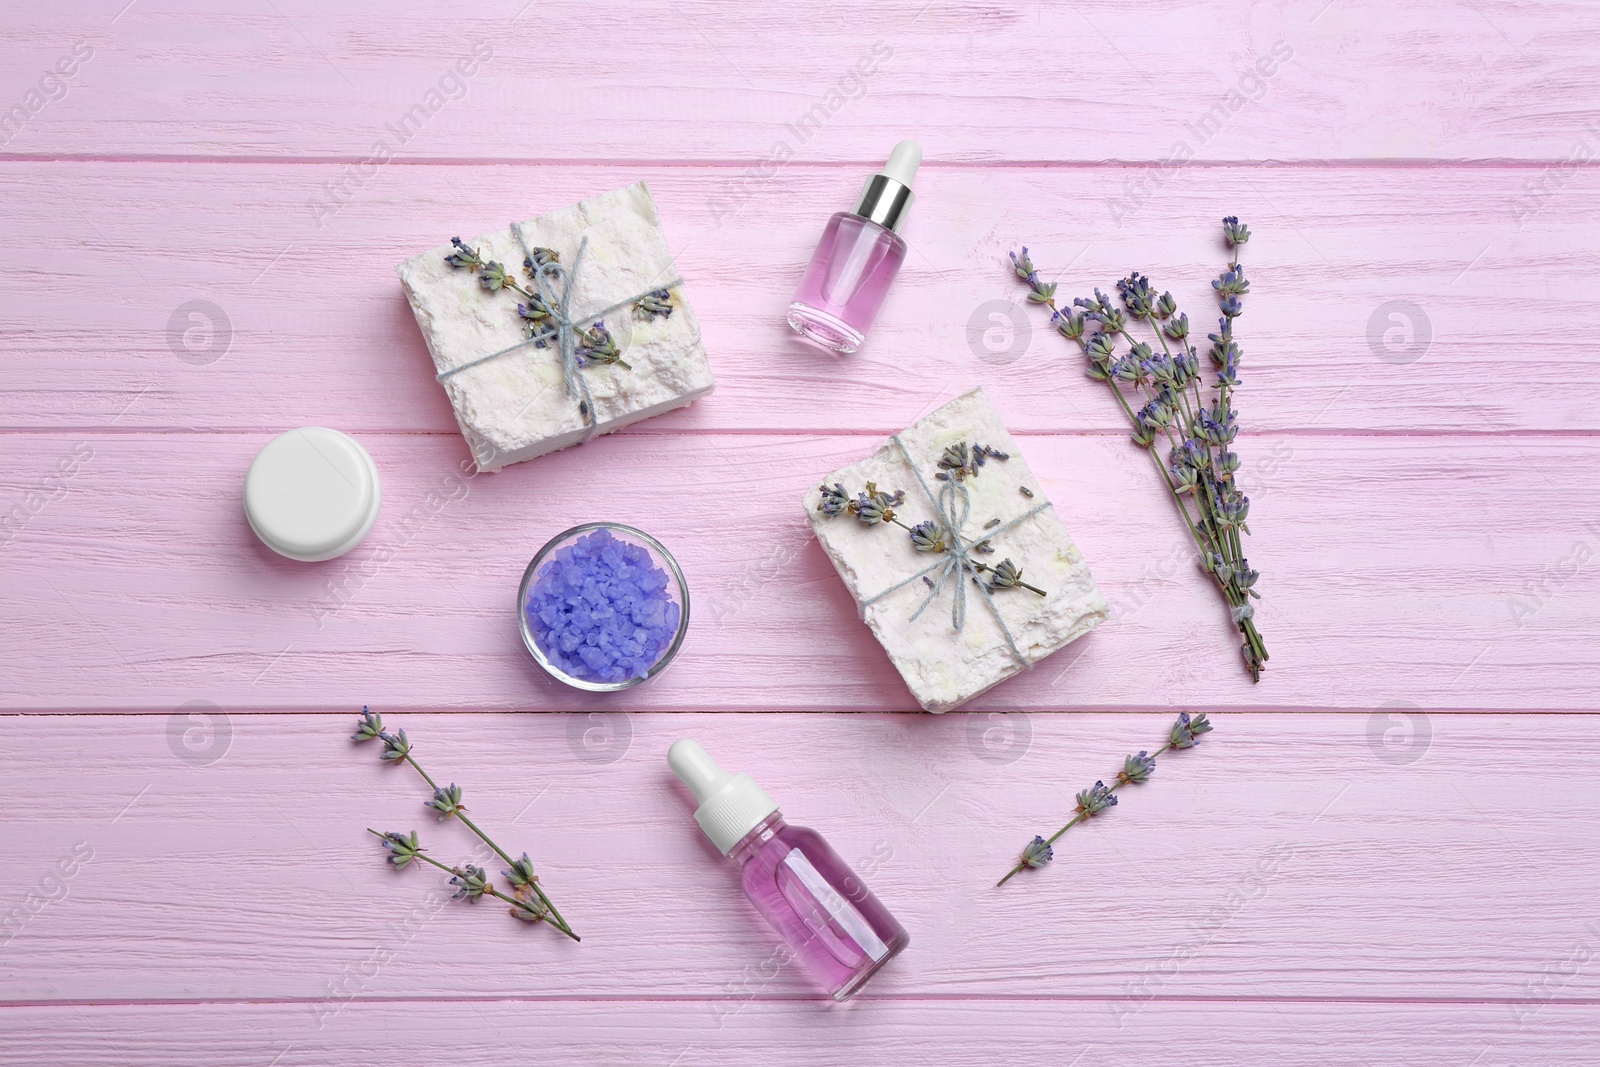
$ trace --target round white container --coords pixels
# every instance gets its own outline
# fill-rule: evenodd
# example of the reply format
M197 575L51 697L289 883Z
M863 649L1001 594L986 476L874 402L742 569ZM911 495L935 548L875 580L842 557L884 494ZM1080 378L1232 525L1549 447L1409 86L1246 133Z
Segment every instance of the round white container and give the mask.
M263 446L247 473L244 494L245 514L252 528L265 545L287 558L310 562L334 559L359 545L373 527L381 504L381 489L377 468L364 448L350 436L324 427L304 427L283 433Z

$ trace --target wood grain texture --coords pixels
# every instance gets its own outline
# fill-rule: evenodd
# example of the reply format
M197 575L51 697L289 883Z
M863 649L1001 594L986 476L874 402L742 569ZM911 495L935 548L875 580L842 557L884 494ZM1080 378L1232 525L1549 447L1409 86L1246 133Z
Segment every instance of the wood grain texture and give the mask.
M241 513L241 479L264 436L111 434L12 436L0 460L0 484L12 499L44 501L4 546L0 590L13 614L0 700L16 709L160 709L203 698L229 708L318 708L327 704L558 710L910 710L915 706L812 536L799 502L807 486L877 446L868 438L617 434L495 475L463 478L464 444L452 437L365 435L384 480L384 512L366 544L337 562L311 566L281 559L256 541ZM1254 498L1249 556L1264 576L1259 620L1273 658L1262 684L1249 684L1219 597L1196 570L1180 523L1144 454L1118 437L1027 437L1026 454L1109 599L1114 617L1092 634L968 705L974 709L1064 710L1107 706L1370 707L1397 700L1437 708L1596 709L1597 526L1584 516L1600 486L1588 439L1284 438L1257 435L1240 444ZM654 682L615 696L576 694L543 675L520 643L514 595L528 559L555 532L601 517L647 528L676 553L690 583L690 633L675 663ZM40 475L84 450L92 453L46 497Z
M801 1067L938 1064L948 1067L987 1067L1001 1061L1023 1065L1109 1067L1136 1056L1139 1062L1192 1064L1196 1067L1370 1067L1434 1067L1441 1063L1473 1063L1479 1067L1588 1067L1600 1011L1593 1005L1547 1008L1525 1027L1501 1005L1278 1004L1154 1004L1126 1027L1117 1027L1112 1002L1038 1001L907 1003L878 1001L837 1008L815 1003L747 1005L733 1015L718 1015L725 1005L663 1002L581 1003L427 1001L352 1005L320 1031L305 1006L261 1004L32 1006L0 1009L0 1023L19 1062L68 1062L85 1067L163 1067L175 1063L240 1064L306 1067L322 1064L381 1065L459 1060L490 1063L525 1057L543 1064L790 1065Z
M0 709L0 843L0 1062L27 1067L541 1062L552 1064L1065 1064L1590 1066L1600 1017L1600 779L1592 736L1600 714L1596 311L1600 9L1582 0L1194 0L1160 9L1126 0L979 6L949 2L613 5L495 0L487 7L119 0L55 6L0 0L0 241ZM705 402L584 448L476 479L392 270L403 257L642 178L651 182L721 385ZM957 715L918 715L797 512L802 489L973 383L988 388L1112 602L1113 622ZM1022 242L1068 297L1139 268L1176 294L1203 337L1224 213L1251 223L1241 441L1271 664L1259 687L1243 680L1217 598L1193 570L1175 518L1113 404L1020 296L1003 256ZM695 827L662 753L687 734L764 783L793 819L824 831L912 930L912 946L850 1007L835 1009L789 966ZM651 529L679 555L694 591L691 637L670 672L618 700L580 697L543 678L519 644L510 602L524 564L550 533L601 516ZM925 145L907 264L865 351L841 362L795 345L782 314L824 221L904 136ZM269 435L306 423L357 433L383 472L385 509L369 543L334 564L292 565L256 543L240 514L245 466ZM464 828L425 821L418 780L346 740L360 704L377 705L510 847L529 849L583 944L445 898L434 872L389 870L362 827L419 827L441 859L473 858ZM1178 707L1211 709L1218 730L1061 844L1053 867L992 888L1027 837L1060 826L1078 790L1159 741Z
M309 206L339 171L319 165L22 163L0 168L0 234L10 247L46 250L0 267L9 298L0 309L0 356L9 362L0 428L264 431L311 423L355 431L457 432L393 266L455 233L470 236L644 177L656 196L719 382L715 395L645 426L648 431L897 431L927 410L934 395L984 383L1016 432L1125 431L1126 417L1024 295L1005 254L1025 243L1068 300L1140 268L1181 298L1201 347L1216 318L1211 280L1224 262L1218 218L1238 213L1256 228L1244 255L1253 285L1238 332L1245 352L1239 407L1249 430L1391 432L1597 431L1600 369L1580 343L1600 308L1586 279L1600 269L1600 185L1584 170L1519 225L1516 205L1528 172L1516 169L1181 170L1120 220L1111 209L1133 169L930 170L906 233L913 251L866 349L844 360L800 345L784 324L785 309L828 214L849 206L862 175L855 169L790 166L741 200L725 202L718 170L680 167L384 167L320 228ZM1509 334L1505 303L1513 292L1538 296Z
M1588 44L1600 30L1600 14L1581 0L1475 3L1463 10L1422 0L1280 0L1247 4L1206 0L1165 7L1158 20L1128 0L990 7L922 0L830 5L776 3L733 17L713 0L688 0L645 18L629 5L501 0L439 19L436 6L412 0L385 5L381 17L361 8L293 1L221 9L195 1L136 4L107 0L65 12L12 0L3 65L16 73L15 97L79 40L95 50L64 96L41 109L6 145L8 153L199 157L368 157L382 138L407 158L536 159L711 159L748 167L786 151L809 161L878 162L901 136L919 135L939 158L986 164L1004 160L1167 160L1183 145L1198 158L1218 160L1565 158L1597 112L1600 62ZM494 56L460 83L440 83L480 41ZM423 110L404 138L390 130L419 105Z
M1134 1015L1161 999L1493 1001L1499 1015L1600 999L1600 924L1591 889L1600 881L1600 759L1591 743L1594 716L1367 714L1223 715L1199 748L1164 756L1147 787L1126 789L1119 806L1061 839L1053 866L994 887L1033 832L1051 833L1070 813L1073 792L1116 770L1126 752L1158 747L1172 719L1167 711L1069 716L478 715L383 712L390 728L405 728L429 774L461 784L472 816L514 854L531 852L545 887L584 942L516 923L497 905L448 902L442 875L424 868L393 871L363 828L416 830L443 862L465 862L476 844L464 827L434 822L421 777L348 740L357 708L312 715L261 715L196 708L175 715L0 717L0 769L12 793L0 894L9 940L0 951L0 1001L210 1000L303 1002L432 997L666 998L733 1003L817 996L740 894L733 870L702 838L664 757L673 739L697 736L730 768L748 771L795 822L821 830L909 929L913 944L871 986L872 997L1126 999ZM32 892L58 898L17 920L6 916ZM49 876L75 850L90 857L65 879Z

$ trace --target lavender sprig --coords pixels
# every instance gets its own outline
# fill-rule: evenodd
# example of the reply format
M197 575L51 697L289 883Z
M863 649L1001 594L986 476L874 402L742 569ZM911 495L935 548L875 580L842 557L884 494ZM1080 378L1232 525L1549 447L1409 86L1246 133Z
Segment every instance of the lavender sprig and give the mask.
M525 899L519 895L508 896L495 888L482 867L469 863L458 866L450 866L433 859L419 846L417 833L413 831L408 834L395 831L381 833L368 827L366 831L378 838L389 852L388 861L399 869L416 859L451 875L449 883L457 888L451 899L475 902L486 894L511 904L510 914L525 921L549 921L549 909L538 899ZM521 891L514 888L514 895Z
M456 237L451 240L454 251L445 255L444 260L452 269L465 269L475 274L482 288L490 293L508 289L524 298L515 305L515 313L523 321L524 333L540 349L548 346L551 309L537 291L537 286L529 287L519 282L515 274L497 261L483 259L480 253ZM624 360L613 336L601 319L585 329L574 326L577 338L576 357L584 367L616 365L631 372L632 366ZM644 319L656 315L671 316L670 290L657 290L636 301L635 309ZM530 283L534 282L541 268L551 263L559 263L559 254L550 249L538 247L522 260L524 271Z
M529 891L544 914L539 917L575 941L580 940L536 882L528 856L525 852L520 860L514 860L465 814L461 788L457 785L441 786L422 768L413 755L411 743L402 730L391 733L385 729L380 715L365 706L351 740L363 742L375 739L384 742L381 757L384 761L409 764L432 788L432 796L423 805L437 813L441 819L457 818L518 874L507 872L515 887ZM397 834L378 834L390 851L389 862L400 868L412 859L420 859L463 878L469 877L464 870L445 866L421 854L414 832L409 839ZM515 904L522 904L532 911L532 900L522 902L498 893L491 893ZM472 896L490 891L486 888Z
M904 503L905 491L885 492L870 480L863 491L852 497L841 483L820 486L819 513L829 519L849 514L868 527L889 523L906 530L914 549L921 553L941 553L950 551L950 533L938 522L929 519L910 527L898 518L896 509ZM936 463L935 480L960 483L976 476L989 461L1003 462L1011 459L1010 454L992 446L962 441L944 448ZM1013 588L1027 589L1041 596L1047 596L1046 591L1022 580L1022 569L1007 558L995 566L968 558L963 565L979 574L990 574L990 581L982 584L992 592ZM969 546L974 551L993 553L995 549L988 539L981 539ZM993 519L983 527L987 530L1000 525L1000 519ZM1021 492L1030 499L1033 492L1023 485Z
M1010 558L1006 558L997 566L990 568L980 563L973 564L981 571L988 571L991 575L988 587L992 592L1013 587L1025 588L1041 596L1047 595L1043 590L1022 580L1022 569L1016 566Z
M1102 779L1076 795L1075 813L1071 820L1048 839L1037 836L1024 848L1017 864L996 885L1002 886L1022 870L1042 868L1053 860L1053 844L1074 826L1117 805L1116 790L1125 785L1147 782L1155 771L1156 758L1168 751L1191 748L1198 744L1200 737L1213 729L1203 712L1191 717L1186 711L1180 715L1169 730L1167 742L1153 754L1145 751L1125 757L1124 765L1109 786Z
M1132 424L1132 439L1147 451L1167 485L1197 547L1203 569L1212 576L1227 603L1230 619L1244 637L1240 651L1253 680L1258 681L1269 655L1253 620L1258 573L1248 566L1241 539L1248 532L1249 500L1238 487L1239 456L1230 449L1238 433L1237 413L1231 405L1231 391L1238 386L1240 350L1233 333L1233 321L1241 315L1249 284L1239 259L1239 249L1250 239L1249 229L1231 215L1223 220L1223 237L1230 251L1228 267L1212 282L1221 315L1209 354L1218 373L1203 398L1199 354L1188 341L1190 325L1170 293L1158 294L1148 278L1135 271L1115 284L1119 306L1097 288L1091 298L1078 298L1064 311L1054 299L1056 284L1041 281L1026 248L1010 256L1015 273L1029 288L1029 301L1049 307L1056 330L1078 346L1085 357L1090 378L1106 382ZM1169 445L1165 464L1154 448L1160 440ZM1151 340L1136 338L1132 331L1136 324L1148 332Z

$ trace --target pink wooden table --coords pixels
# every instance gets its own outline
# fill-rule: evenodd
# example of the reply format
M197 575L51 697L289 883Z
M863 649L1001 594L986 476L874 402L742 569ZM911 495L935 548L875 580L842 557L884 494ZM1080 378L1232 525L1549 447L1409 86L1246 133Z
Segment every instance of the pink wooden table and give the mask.
M1600 1023L1600 426L1596 275L1600 267L1600 9L1582 0L1195 0L1162 13L1142 2L607 5L493 0L478 4L7 0L0 91L0 382L0 778L0 1051L5 1064L292 1065L461 1061L596 1064L1594 1064ZM460 477L466 454L392 270L408 254L642 178L656 193L720 386L694 408L495 476ZM797 510L806 486L975 382L990 390L1082 548L1117 617L1089 638L955 715L922 716L864 628ZM1109 399L1041 322L997 349L969 339L986 303L1019 295L1002 257L1021 242L1072 293L1142 268L1197 313L1219 261L1218 218L1251 223L1242 444L1271 669L1255 687L1237 666L1216 596L1188 564L1180 529ZM912 933L914 945L853 1004L836 1009L787 965L694 828L662 757L680 735L698 736L860 864ZM694 627L672 670L622 699L582 699L544 679L520 647L508 606L525 562L551 532L601 516L649 528L677 551L695 593ZM363 703L405 728L507 843L532 851L582 945L465 905L437 906L438 877L385 869L363 826L425 825L415 783L344 740ZM926 148L906 270L866 351L841 362L791 344L781 313L821 225L904 135ZM383 471L385 512L366 546L334 564L291 565L255 542L240 515L242 473L265 439L303 423L357 434ZM1075 791L1155 742L1179 707L1210 712L1218 730L1105 818L1072 833L1049 870L991 887L1029 835L1059 826ZM492 54L469 80L446 76L480 41Z

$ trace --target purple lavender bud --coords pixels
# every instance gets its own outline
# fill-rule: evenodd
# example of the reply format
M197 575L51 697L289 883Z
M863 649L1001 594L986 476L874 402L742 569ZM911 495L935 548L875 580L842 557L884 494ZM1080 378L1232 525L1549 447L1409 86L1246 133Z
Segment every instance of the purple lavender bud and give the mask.
M820 487L822 495L818 505L817 510L828 518L833 518L845 513L850 509L850 496L839 482L832 486L824 485Z
M512 862L511 867L503 872L513 887L518 888L531 884L537 880L531 861L526 851L520 859Z
M601 320L596 322L586 331L579 331L580 340L576 348L576 355L581 364L587 366L623 363L620 350L604 322Z
M1151 287L1148 278L1134 271L1130 276L1116 282L1116 289L1130 315L1137 320L1148 320L1157 314L1157 299Z
M870 526L893 520L895 515L887 497L882 494L869 494L863 491L849 508L862 524Z
M483 868L473 864L467 864L448 882L459 887L451 899L463 899L476 900L480 898L491 888L487 880L487 873Z
M497 291L504 287L506 279L505 270L502 264L495 261L490 261L482 265L479 280L481 287L489 291Z
M658 315L662 317L670 317L673 310L670 290L663 288L650 292L635 302L635 312L642 318L648 319Z
M1031 868L1041 868L1051 862L1053 858L1053 847L1041 836L1036 835L1021 853L1020 863Z
M455 251L446 255L445 262L455 269L459 269L478 266L480 262L479 255L458 237L453 237L451 243Z
M1076 799L1078 812L1087 817L1095 815L1118 803L1118 799L1102 781L1097 781L1094 786L1078 793Z
M945 552L948 547L945 540L943 528L931 520L919 523L912 527L910 535L914 548L920 552Z
M387 761L403 761L408 755L411 746L403 729L394 734L381 733L377 736L384 742L385 749L380 758Z
M1083 314L1065 314L1060 311L1054 311L1052 315L1052 320L1055 324L1058 331L1069 340L1079 340L1083 337L1085 321Z
M1244 274L1243 266L1235 266L1223 272L1212 284L1219 295L1243 295L1249 292L1249 283Z
M1150 757L1146 751L1140 751L1136 756L1130 755L1125 758L1124 768L1118 775L1119 781L1125 782L1140 783L1147 781L1155 769L1156 761L1154 757Z
M1099 362L1108 361L1114 350L1114 338L1110 335L1102 332L1094 335L1086 342L1085 353L1092 361Z
M1173 748L1182 749L1190 748L1197 744L1200 736L1212 730L1205 714L1201 712L1192 718L1186 711L1181 713L1171 730L1169 736L1170 743Z
M382 844L389 854L385 859L397 868L403 868L418 854L424 851L419 845L417 832L413 831L408 835L398 832L389 832L382 835Z
M1034 267L1031 261L1028 248L1023 246L1020 255L1016 252L1009 253L1015 271L1018 277L1026 281L1034 272Z
M1260 577L1259 572L1249 567L1246 563L1242 563L1233 576L1233 584L1238 591L1259 599L1259 594L1253 589Z
M458 785L453 783L447 787L435 787L433 795L429 800L425 802L425 807L437 812L442 816L446 818L466 809L462 803L462 791Z
M380 737L383 733L381 716L371 712L368 706L364 706L357 730L352 736L352 740L359 741L365 741Z

